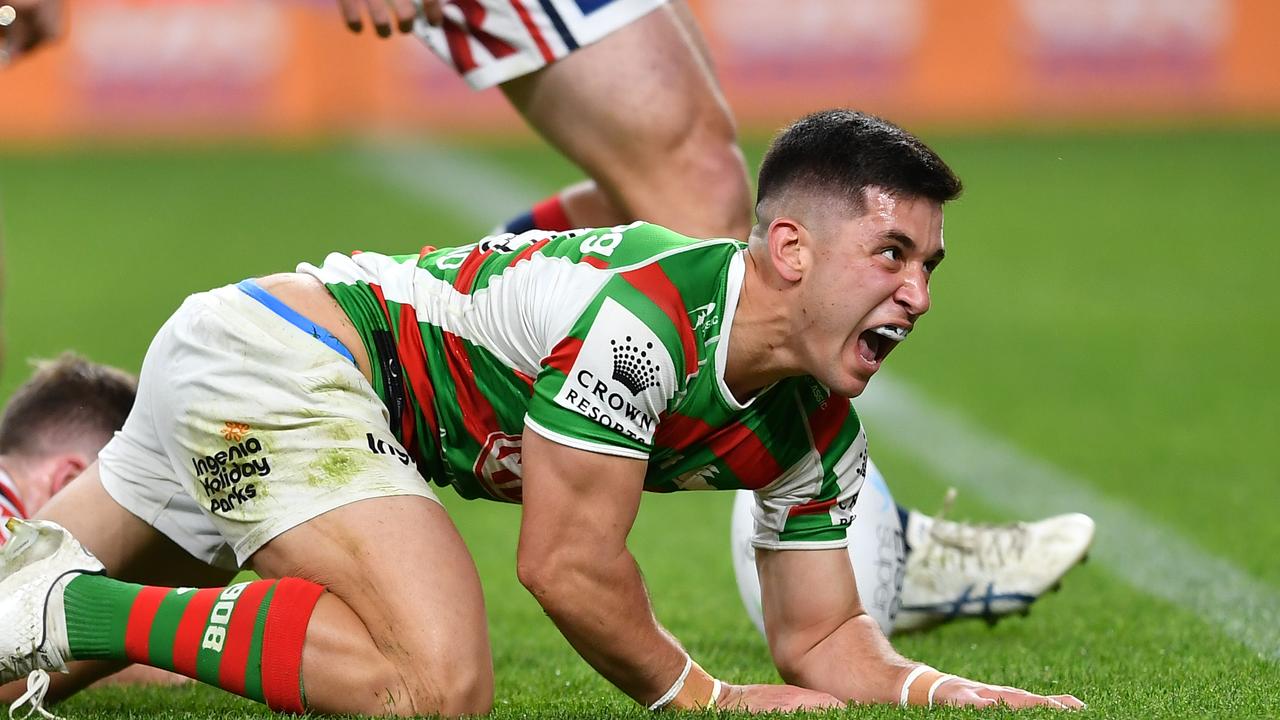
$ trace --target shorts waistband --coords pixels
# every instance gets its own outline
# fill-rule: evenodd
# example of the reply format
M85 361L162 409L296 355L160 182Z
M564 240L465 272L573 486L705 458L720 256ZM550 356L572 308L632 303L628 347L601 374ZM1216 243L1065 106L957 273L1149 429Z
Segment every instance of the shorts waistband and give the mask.
M263 288L254 279L247 279L236 284L237 288L282 318L326 345L355 364L355 357L344 344L328 331L286 305Z

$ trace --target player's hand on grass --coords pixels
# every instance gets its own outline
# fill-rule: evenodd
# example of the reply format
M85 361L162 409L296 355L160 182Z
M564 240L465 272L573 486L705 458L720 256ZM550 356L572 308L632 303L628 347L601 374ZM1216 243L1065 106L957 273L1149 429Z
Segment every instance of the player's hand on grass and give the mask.
M933 697L934 704L980 707L994 707L1002 704L1013 709L1037 707L1049 707L1057 709L1084 709L1086 704L1071 695L1061 695L1043 696L1013 687L993 685L955 677L940 684Z
M425 17L430 24L438 26L442 20L441 0L364 0L338 0L340 11L349 29L353 32L362 32L366 15L379 36L384 38L392 36L394 29L404 34L412 31L419 4Z
M63 0L0 0L0 5L7 9L3 10L0 19L0 67L35 49L40 45L54 39L60 34L63 23Z
M767 684L743 685L734 685L724 684L716 704L717 708L727 710L738 710L750 712L787 711L841 707L845 705L835 697L827 693L789 685Z

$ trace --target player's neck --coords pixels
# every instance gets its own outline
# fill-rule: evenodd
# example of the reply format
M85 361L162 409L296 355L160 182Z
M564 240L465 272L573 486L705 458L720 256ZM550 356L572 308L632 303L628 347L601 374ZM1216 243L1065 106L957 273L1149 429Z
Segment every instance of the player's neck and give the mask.
M762 389L784 378L803 374L796 361L795 354L787 344L794 323L789 314L789 305L784 302L776 283L771 282L751 251L744 254L746 265L742 288L729 333L729 345L725 366L725 383L739 401L746 401Z

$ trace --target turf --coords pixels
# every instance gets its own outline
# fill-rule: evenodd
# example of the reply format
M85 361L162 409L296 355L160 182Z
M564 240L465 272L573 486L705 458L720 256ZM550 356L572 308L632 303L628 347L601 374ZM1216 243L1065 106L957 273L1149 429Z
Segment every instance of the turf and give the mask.
M1236 130L928 136L963 175L969 191L947 214L948 259L934 279L934 311L888 365L894 374L993 433L1083 479L1111 499L1133 506L1280 593L1275 438L1280 437L1280 393L1273 378L1280 341L1271 283L1280 252L1265 210L1280 192L1280 130ZM150 336L186 293L319 259L329 250L403 250L470 239L485 226L446 206L396 192L354 169L349 147L325 145L286 149L261 147L78 150L47 154L0 153L7 281L3 319L8 346L0 397L27 374L21 359L75 348L99 360L136 368ZM1276 717L1280 664L1250 651L1192 613L1135 590L1106 568L1092 563L1077 570L1030 615L994 627L966 622L897 641L901 651L953 672L1083 697L1090 717ZM660 616L707 668L732 681L775 681L767 650L739 606L727 549L729 498L708 493L648 498L632 540ZM578 660L513 576L516 508L450 501L484 578L498 680L495 716L506 718L647 716ZM212 689L92 690L58 707L76 718L240 716L264 714L258 707ZM902 438L877 447L872 416L873 452L898 498L933 508L946 487L909 452L930 438ZM467 143L461 150L549 189L575 178L574 170L539 145ZM958 514L996 520L1000 512L962 494ZM925 716L924 711L861 707L832 716ZM965 711L934 711L929 717L969 716Z

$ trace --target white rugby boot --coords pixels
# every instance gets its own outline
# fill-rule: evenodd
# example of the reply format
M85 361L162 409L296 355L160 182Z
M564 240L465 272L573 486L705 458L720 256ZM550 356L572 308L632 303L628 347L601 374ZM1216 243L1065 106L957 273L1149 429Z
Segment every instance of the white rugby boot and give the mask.
M0 684L28 677L28 692L10 707L10 717L23 703L31 703L32 711L48 716L41 706L50 671L65 672L69 651L63 603L63 590L76 575L104 573L103 565L63 528L52 522L19 520L12 517L5 526L13 535L0 550Z
M1085 558L1094 537L1095 523L1089 516L1078 513L1063 514L1036 521L996 525L963 523L944 519L956 495L951 488L942 509L935 518L911 510L904 535L910 548L894 632L919 631L957 618L981 618L992 624L1004 615L1029 612L1029 606L1045 592L1058 589L1063 576Z

